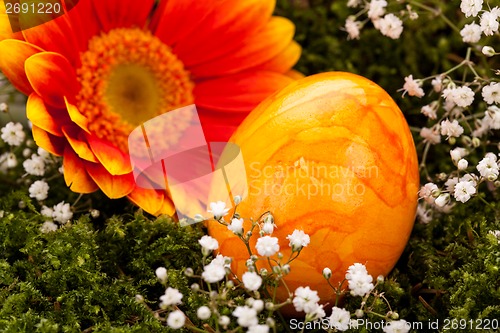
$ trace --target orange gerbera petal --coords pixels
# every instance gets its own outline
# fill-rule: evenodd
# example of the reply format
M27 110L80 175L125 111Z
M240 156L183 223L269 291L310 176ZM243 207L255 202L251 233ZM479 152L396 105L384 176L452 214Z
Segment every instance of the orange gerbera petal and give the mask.
M54 155L58 156L62 156L64 152L65 146L67 145L67 141L63 138L53 135L40 128L33 124L32 131L33 137L36 144Z
M286 73L296 64L300 57L302 49L300 45L296 42L292 41L283 51L273 58L260 65L255 68L257 70L269 71L273 71L279 73Z
M9 18L8 14L6 14L6 9L4 1L0 1L0 41L6 39L17 39L22 40L23 38L21 32L13 32L12 29Z
M157 215L163 206L165 198L164 191L149 189L145 189L137 187L127 196L134 204L140 207L147 212L153 215Z
M65 96L64 99L69 116L72 121L87 133L90 133L88 127L89 122L87 117L86 117L79 111L77 107L68 102L68 100Z
M155 215L163 215L174 216L176 213L175 207L171 199L167 196L165 196L162 207L160 209Z
M61 128L64 124L70 124L71 120L67 114L61 109L58 110L46 105L42 98L37 93L31 93L28 99L26 109L27 113L27 117L33 124L50 133L56 136L62 137L63 135Z
M196 78L212 77L226 75L245 70L262 64L274 58L284 51L290 43L294 35L295 27L292 22L285 18L277 17L272 17L268 24L261 30L254 34L249 35L243 42L245 47L238 49L226 56L222 56L207 62L191 67L190 70Z
M68 15L63 15L47 22L41 21L38 26L35 20L47 20L47 15L30 15L25 17L30 22L24 23L22 22L23 16L20 17L22 28L26 23L29 29L23 29L22 32L24 39L28 42L41 47L46 51L58 53L64 56L74 67L78 67L80 63L79 50L79 46ZM30 28L36 25L37 25L35 28Z
M24 66L26 59L38 53L43 51L41 48L23 41L11 39L0 41L0 69L4 74L16 88L27 95L34 91L26 75Z
M81 193L90 193L95 192L98 188L97 184L93 180L89 175L86 170L82 160L75 153L70 146L66 146L64 153L63 165L64 169L64 176L66 184L69 188L76 192Z
M188 67L194 66L219 57L226 54L230 54L234 51L248 46L248 44L241 42L248 36L258 35L258 32L265 26L269 19L275 6L275 1L249 0L241 0L239 1L224 1L210 2L212 9L208 15L198 25L198 29L192 31L186 36L175 44L174 51L184 63ZM190 18L196 14L191 11L188 14ZM187 2L184 0L175 0L172 2ZM188 24L192 24L193 20L186 20ZM173 16L178 14L168 15L167 19ZM265 39L260 39L260 45Z
M123 175L128 174L132 172L132 167L129 156L118 149L105 140L100 139L94 135L89 134L85 134L88 143L92 151L103 166L111 175Z
M103 31L107 32L112 29L126 27L144 27L154 5L154 0L139 0L141 1L133 0L92 0Z
M25 65L26 74L30 83L37 94L41 96L45 102L56 107L66 108L64 96L73 98L79 90L79 84L76 79L76 74L74 69L66 58L59 54L51 52L42 52L32 56L26 60Z
M123 197L129 194L134 190L135 186L133 175L130 173L125 175L115 176L111 175L103 166L97 163L88 162L84 162L85 167L90 176L104 193L106 195L111 199L115 199Z
M62 131L72 148L79 157L87 161L93 162L95 163L99 162L94 154L90 148L88 143L85 138L83 133L82 133L81 129L75 126L63 126Z

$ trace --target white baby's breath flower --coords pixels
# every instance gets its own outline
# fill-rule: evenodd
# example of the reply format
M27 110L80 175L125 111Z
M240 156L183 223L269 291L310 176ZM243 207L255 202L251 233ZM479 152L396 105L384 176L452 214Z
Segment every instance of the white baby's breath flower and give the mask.
M51 221L45 221L42 225L40 229L41 232L43 233L47 233L55 231L58 229L58 225L54 223Z
M224 328L228 328L227 327L230 323L230 318L228 316L224 315L222 317L221 315L218 321L219 325L220 325Z
M493 47L486 45L487 46L483 46L483 49L482 47L481 51L485 56L490 57L494 56L496 53L495 49Z
M346 19L345 26L345 30L348 34L348 39L359 39L360 35L360 30L362 26L361 22L355 20L355 17L351 16L350 16Z
M439 144L441 141L441 137L436 129L426 128L428 127L423 127L420 132L420 136L424 139L424 142L432 144Z
M461 126L455 118L451 123L448 119L446 119L441 122L440 127L441 125L441 135L448 137L446 138L455 137L459 137L463 134L464 130L462 126Z
M495 9L499 7L496 7L490 11L486 11L482 13L480 20L480 24L482 32L487 36L490 36L498 32L499 27L498 16L498 10Z
M167 324L170 328L175 329L179 329L183 327L185 323L185 316L182 311L178 310L177 310L170 312L167 318Z
M499 175L499 167L497 162L495 158L490 155L485 157L478 163L477 167L476 167L482 177L484 178L492 181L497 179Z
M242 280L244 285L247 290L253 291L257 291L260 287L262 283L262 279L257 273L253 272L245 272L242 277Z
M278 238L269 236L259 237L258 239L255 247L259 255L269 257L269 256L273 256L276 252L278 252L280 248L278 242Z
M448 193L444 193L440 195L439 196L435 201L436 206L440 207L444 207L449 201L450 195Z
M454 192L454 196L456 200L461 202L464 203L468 201L471 197L473 195L476 193L476 190L474 182L470 181L460 181L455 185Z
M219 254L208 265L204 266L204 270L202 274L202 278L209 283L213 283L221 281L226 275L226 270L225 265L226 257Z
M30 159L28 159L23 162L23 166L26 172L31 175L38 176L43 176L45 173L45 164L44 159L39 156L35 154L33 154Z
M386 333L407 333L410 331L411 325L404 320L402 318L401 320L393 321L388 322L383 328L383 332Z
M414 80L412 75L408 75L410 76L405 77L405 82L403 86L404 92L403 94L407 93L411 96L421 97L425 95L424 91L421 87L421 82L418 80Z
M53 214L53 209L44 205L43 205L41 209L41 215L48 218L52 218Z
M351 8L355 8L359 6L362 2L362 0L348 0L347 6Z
M470 87L466 86L461 86L457 87L449 88L444 89L442 94L445 99L452 102L456 105L460 107L466 107L472 104L474 100L474 92Z
M349 329L350 317L350 313L346 310L335 306L335 307L332 308L332 313L329 318L329 322L331 326L339 331L345 331Z
M292 249L292 251L299 251L304 247L308 246L310 242L310 237L304 231L300 230L294 230L292 234L286 237L289 241L289 245Z
M311 290L308 286L306 287L298 287L295 291L295 296L292 302L295 308L295 310L299 312L304 311L305 313L309 313L313 312L316 308L316 304L318 303L320 299L316 290Z
M276 225L272 222L264 222L261 229L264 234L269 234L269 235L273 233L275 226Z
M0 129L1 135L0 134L1 139L9 145L12 146L19 146L24 141L26 134L23 129L23 127L21 123L17 123L9 122L4 127Z
M383 18L377 19L377 23L376 28L385 36L389 37L393 39L398 39L403 31L403 24L400 18L391 13L384 16ZM420 97L424 95L422 88L414 90L415 96Z
M226 203L222 201L218 201L216 202L211 202L210 204L210 208L208 212L213 214L215 220L218 220L228 214L229 208L226 208Z
M167 280L168 276L167 271L165 267L158 267L155 271L155 273L158 279L161 283L163 283L167 282Z
M427 202L432 204L435 200L435 194L439 192L439 189L436 184L429 182L422 186L419 192L419 197L423 199Z
M461 3L460 7L461 11L465 14L465 17L476 16L477 16L479 12L482 8L483 2L483 0L462 0Z
M453 193L455 189L455 185L457 184L459 180L458 177L452 177L447 180L444 185L445 185L446 189L449 193Z
M251 307L257 311L257 312L261 312L264 308L265 305L263 300L257 299L252 302Z
M31 198L35 198L36 200L41 201L47 199L49 188L49 186L45 181L41 180L36 180L29 188L29 194Z
M243 218L233 218L227 228L235 234L238 235L242 235L243 233L243 225L244 221Z
M432 87L433 86L434 91L438 93L441 92L443 83L442 82L442 78L440 76L436 76L431 82Z
M461 29L460 34L464 43L477 43L481 39L481 35L482 31L480 25L479 25L475 23L469 23L471 24L467 24Z
M209 307L205 306L201 306L197 311L197 317L201 320L205 320L209 319L211 315L211 311Z
M326 316L326 313L324 309L324 305L319 305L321 304L316 303L306 316L306 320L309 322L310 321L314 321L318 319L320 319Z
M205 255L209 255L207 254L211 251L218 249L219 245L217 240L211 236L205 235L198 240L199 244L201 245Z
M464 159L460 159L457 164L458 170L463 170L467 169L468 165L468 161Z
M368 5L368 11L367 15L371 20L375 20L379 18L383 15L385 14L385 9L387 5L387 1L383 0L372 0Z
M467 149L460 147L458 147L451 150L450 153L451 158L454 163L459 163L457 162L468 154L468 153Z
M374 286L372 282L373 280L372 276L368 274L367 270L365 266L359 263L355 263L349 267L346 273L345 277L348 282L348 284L350 291L353 296L364 296L373 290Z
M426 105L421 108L421 113L425 115L427 117L431 119L436 119L437 117L437 112L436 114L437 108L435 102L433 105L432 103L427 105Z
M322 272L322 274L325 279L329 279L332 275L332 272L330 268L326 267L325 267Z
M482 95L485 102L489 104L500 104L500 83L498 82L493 82L488 85L484 86L482 89Z
M168 287L165 292L165 294L160 297L160 302L161 300L160 307L165 310L168 306L181 304L181 299L182 301L183 295L178 290L174 288Z
M257 312L256 310L245 305L246 306L237 306L235 310L233 312L233 316L238 317L237 321L240 326L245 327L249 327L254 326L258 324Z
M53 207L53 212L52 217L54 220L63 224L67 223L73 216L69 203L65 203L64 200Z
M268 333L269 331L269 326L265 325L262 325L258 324L260 325L255 325L250 327L247 332L248 333Z

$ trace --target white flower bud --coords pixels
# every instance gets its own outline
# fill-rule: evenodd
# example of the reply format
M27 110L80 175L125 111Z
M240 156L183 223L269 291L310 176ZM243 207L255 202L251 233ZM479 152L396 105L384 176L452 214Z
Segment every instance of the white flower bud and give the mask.
M331 269L327 267L323 269L323 273L322 273L324 277L324 278L328 280L331 277L332 273Z
M490 57L494 56L496 53L493 47L489 46L485 46L482 48L482 52L485 56Z
M164 267L158 267L155 272L158 279L161 283L163 283L167 282L167 277L168 277L166 268Z

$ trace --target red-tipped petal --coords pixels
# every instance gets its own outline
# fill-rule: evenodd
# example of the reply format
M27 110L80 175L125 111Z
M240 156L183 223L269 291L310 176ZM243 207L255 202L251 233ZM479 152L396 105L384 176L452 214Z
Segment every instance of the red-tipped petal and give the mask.
M142 209L150 214L155 215L160 211L163 206L164 198L164 191L151 189L145 189L137 187L128 195L129 200Z
M101 165L97 163L87 162L83 162L89 174L99 187L109 198L114 199L121 198L131 193L135 187L134 179L132 173L128 174L119 176L113 176Z
M108 32L110 30L116 28L120 28L137 27L141 28L145 26L147 19L150 14L154 4L154 0L104 0L92 0L100 23L104 31Z
M86 170L82 160L78 157L69 145L67 145L64 151L63 165L64 169L64 176L66 184L72 191L79 193L92 193L98 189L97 185L89 175Z
M0 69L11 82L15 88L27 95L34 91L26 75L24 65L26 60L35 54L43 51L41 48L23 41L11 39L0 41Z
M64 97L74 98L79 88L79 84L76 78L76 74L74 69L66 58L59 54L50 52L43 52L34 55L27 59L25 63L26 74L30 83L37 94L41 96L47 103L56 107L66 108Z
M75 126L63 126L62 131L72 148L79 157L87 161L93 162L95 163L99 162L90 148L87 141L82 133L81 129Z
M132 172L132 167L129 155L125 154L120 150L112 145L108 142L104 140L100 139L94 135L90 134L85 134L86 139L89 144L92 151L99 161L104 167L111 175L121 175L128 174Z
M264 70L287 74L290 70L298 61L301 55L302 49L300 45L296 42L292 41L282 52L273 58L266 62L256 67L255 70Z
M58 156L62 156L67 142L64 138L53 135L40 128L33 124L32 129L33 138L36 144L54 155Z
M86 132L90 133L89 129L88 128L88 118L81 114L77 107L67 101L69 100L65 97L64 98L65 103L69 116L73 122Z
M57 109L46 105L42 98L35 93L32 93L29 97L27 103L27 118L35 125L56 136L63 136L61 129L63 125L71 123L71 120L65 111L61 109Z
M287 19L279 17L273 17L265 27L265 28L247 37L240 48L227 54L189 68L194 77L198 78L213 77L231 74L261 65L277 56L285 50L292 40L295 28L292 22ZM294 53L294 61L298 60Z
M169 197L165 196L162 207L160 209L155 215L160 216L158 215L163 215L174 216L176 212L175 207L172 201Z

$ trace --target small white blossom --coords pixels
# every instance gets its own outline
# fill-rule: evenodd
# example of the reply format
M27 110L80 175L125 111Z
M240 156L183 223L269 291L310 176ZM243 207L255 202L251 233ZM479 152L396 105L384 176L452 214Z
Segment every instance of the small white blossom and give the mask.
M482 88L482 95L485 102L489 104L500 104L500 83L498 82L494 82L487 85Z
M63 224L67 223L73 216L69 203L65 203L64 201L59 203L53 207L53 212L52 217L54 220Z
M460 32L460 36L462 36L462 41L465 43L478 43L481 38L481 34L482 30L480 25L475 23L469 23L464 26Z
M460 181L455 185L454 192L454 196L456 200L461 202L464 203L468 201L471 197L473 195L476 193L476 190L474 182L470 181Z
M165 290L165 294L160 297L160 302L161 300L160 307L165 310L168 306L180 304L183 297L182 293L180 293L177 289L169 287Z
M481 127L485 127L486 130L491 129L500 129L500 108L494 105L490 106L489 106L485 114L485 116L481 121Z
M345 25L345 29L348 34L348 39L359 39L360 35L360 30L362 26L362 23L358 21L357 22L353 16L349 16L346 20Z
M498 32L499 27L498 16L498 10L494 9L499 7L495 7L495 8L488 12L488 11L483 12L480 19L480 24L482 32L487 36L490 36Z
M54 210L51 208L44 205L43 205L41 209L41 215L48 218L52 218Z
M204 251L204 254L208 255L209 252L214 250L218 249L219 245L217 240L211 236L205 235L200 239L198 241Z
M247 332L250 333L268 333L269 331L269 326L265 325L262 325L258 324L260 325L255 325L250 327Z
M477 16L479 12L482 8L483 2L483 0L462 0L461 3L460 7L461 11L465 14L465 17L476 16Z
M211 309L206 306L201 306L197 311L197 317L201 320L206 320L210 318L211 314Z
M438 76L431 81L431 85L433 86L434 91L438 93L441 92L442 88L442 78Z
M0 155L0 173L6 173L8 169L12 169L18 165L18 163L16 155L10 152L3 153L5 154Z
M313 321L319 319L320 319L326 316L326 314L324 310L324 305L321 305L319 304L317 302L309 312L306 317L308 320L309 321Z
M418 80L414 80L412 75L408 75L410 76L405 77L405 82L403 86L404 92L404 93L408 93L411 96L421 97L425 95L424 91L421 87L421 82Z
M222 201L219 201L215 202L211 202L210 205L210 209L206 211L213 214L215 220L218 220L228 214L229 208L226 208L226 203Z
M485 47L484 45L481 51L485 56L490 57L494 56L496 53L495 49L493 47L486 45Z
M459 163L457 162L468 154L468 151L464 148L458 147L456 148L455 148L450 151L450 155L454 163Z
M486 179L493 180L497 179L499 175L499 167L497 163L495 158L490 155L485 157L478 163L477 167L476 167L482 177Z
M383 328L383 332L386 333L407 333L410 331L411 325L404 320L402 318L401 320L393 321L388 322Z
M17 123L9 122L0 130L1 134L1 139L9 145L12 146L19 146L24 140L26 135L24 131L23 132L23 127L21 123Z
M272 222L264 222L261 229L264 234L269 234L269 235L273 233L275 226L276 225Z
M458 137L463 134L464 130L462 126L461 126L455 118L451 123L448 119L446 119L441 122L440 127L441 125L441 135L448 137L446 138L453 137Z
M258 324L257 312L256 310L245 305L246 306L238 306L233 312L233 316L238 317L237 321L240 326L245 327L249 327L254 326Z
M424 199L425 201L429 203L433 203L435 200L434 195L439 192L439 189L436 184L432 183L427 183L423 186L422 186L419 192L419 197Z
M29 194L31 198L35 198L36 200L41 201L47 199L49 188L49 186L45 181L41 180L36 180L29 188Z
M449 178L445 183L446 190L450 193L453 193L455 189L455 185L457 184L459 180L458 177L451 177L453 178Z
M250 306L258 312L262 311L264 308L264 301L259 299L258 300L254 300Z
M289 241L289 245L292 249L292 251L299 251L304 247L308 246L310 242L310 236L303 232L305 231L299 230L294 230L292 234L286 237Z
M161 283L163 283L167 282L167 280L168 276L167 271L165 267L158 267L155 271L155 273L158 279Z
M23 166L26 172L31 175L38 176L43 176L45 173L45 163L43 159L39 156L35 154L33 154L31 158L26 160L23 162Z
M42 225L40 229L41 232L43 233L47 233L55 231L58 229L58 225L54 223L51 221L45 221Z
M262 283L262 279L257 273L253 272L245 272L242 277L242 280L244 285L247 290L253 291L257 291L260 287Z
M368 5L368 12L367 14L370 19L375 20L379 18L383 15L385 14L385 9L387 5L387 1L383 0L372 0Z
M425 207L424 206L419 204L417 207L417 211L416 214L418 218L421 223L425 224L429 223L432 219L432 211L425 209Z
M7 112L8 110L8 105L6 103L2 102L1 104L0 102L0 112Z
M423 127L420 132L420 136L423 138L424 138L424 142L433 144L437 144L441 142L441 137L436 129L426 128L428 127Z
M470 87L466 86L459 86L461 87L448 88L444 89L442 96L448 101L448 100L452 102L456 105L460 107L466 107L472 104L474 100L474 92Z
M376 27L383 35L389 37L393 39L398 39L403 31L403 24L401 20L394 14L391 13L386 15L382 18L378 19ZM420 97L424 95L422 88L414 90L415 96Z
M351 8L355 8L359 6L362 2L362 0L348 0L347 6Z
M459 170L463 170L467 169L468 165L468 161L464 159L460 159L457 164L457 166Z
M227 327L230 323L230 318L227 316L224 315L220 317L218 323L219 321L219 326L220 324L223 328L227 328Z
M38 146L37 153L40 157L44 159L45 162L49 162L51 160L52 156L49 152L44 149Z
M269 236L259 237L258 239L255 247L259 255L268 257L273 255L277 252L278 252L280 248L278 242L278 238Z
M175 329L179 329L183 327L185 323L185 316L182 311L178 310L177 310L170 312L167 318L167 324L170 328Z
M435 201L436 206L440 207L444 207L449 201L450 195L448 193L444 193L440 195L439 196Z
M437 117L437 115L436 110L437 112L436 104L430 104L423 106L421 109L421 113L425 115L427 117L431 119L436 119Z
M332 272L330 268L326 267L323 270L322 274L325 279L329 279L332 275Z
M345 331L349 329L350 317L350 313L346 310L335 306L335 307L332 308L332 313L329 318L330 325L336 329L340 331Z
M303 311L306 313L310 313L316 310L316 305L320 299L316 290L311 290L308 286L306 287L298 287L295 291L295 296L292 302L294 306L296 311L300 312Z
M221 281L226 275L225 262L226 258L219 254L218 256L211 261L208 265L204 266L204 270L202 274L202 278L209 283L213 283Z
M244 221L243 218L233 218L231 222L227 227L227 228L235 234L238 235L242 235L243 233L243 225Z
M349 267L345 276L347 280L350 291L353 296L364 296L373 290L374 286L372 282L373 280L372 276L368 274L367 270L365 266L359 263L355 263Z

